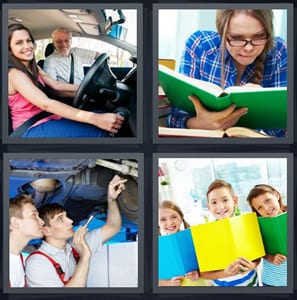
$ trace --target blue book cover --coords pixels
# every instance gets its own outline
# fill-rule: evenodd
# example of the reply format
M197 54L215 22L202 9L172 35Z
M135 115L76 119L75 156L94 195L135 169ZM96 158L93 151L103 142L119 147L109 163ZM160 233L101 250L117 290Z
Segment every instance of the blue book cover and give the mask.
M183 276L187 273L194 270L198 270L198 265L191 233L190 229L186 229L171 235L163 236L159 236L158 253L158 268L159 280L171 279L172 277L179 276Z

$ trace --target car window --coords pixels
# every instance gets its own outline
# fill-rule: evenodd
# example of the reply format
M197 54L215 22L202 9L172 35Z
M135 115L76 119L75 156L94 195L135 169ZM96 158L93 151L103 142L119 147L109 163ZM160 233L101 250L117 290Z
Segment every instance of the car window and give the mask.
M107 53L110 58L110 67L132 67L133 63L129 59L131 55L129 52L119 48L115 46L99 40L89 38L79 37L72 37L72 47L77 47L92 50L101 53ZM50 38L36 41L36 49L35 54L37 61L45 58L44 55L47 44L53 42Z
M125 9L121 10L122 16L115 10L111 9L107 9L104 11L107 20L110 20L113 25L111 31L107 32L107 35L117 40L120 40L129 44L136 47L137 43L137 11L134 9ZM103 41L99 38L81 37L83 36L78 37L74 35L72 38L72 47L77 47L96 51L100 53L107 53L110 58L110 63L109 63L111 67L132 67L133 63L130 61L131 53L117 46L113 43ZM36 49L35 54L37 61L44 58L45 49L47 45L52 42L50 35L49 38L45 39L36 40ZM122 17L124 21L117 24L117 21Z

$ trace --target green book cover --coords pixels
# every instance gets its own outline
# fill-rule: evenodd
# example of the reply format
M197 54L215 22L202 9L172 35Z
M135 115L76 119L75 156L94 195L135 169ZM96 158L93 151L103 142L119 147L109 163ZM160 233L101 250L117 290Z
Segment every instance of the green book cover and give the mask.
M273 217L258 217L259 224L262 237L266 254L270 254L274 255L278 253L287 256L287 214L286 212Z
M230 87L224 91L218 86L212 83L188 77L159 64L158 80L171 104L190 113L195 113L194 107L188 96L192 94L197 96L205 107L207 109L211 111L220 111L228 107L233 103L239 108L244 107L248 107L248 113L240 118L236 125L255 129L276 128L287 128L287 88L274 88L236 87Z

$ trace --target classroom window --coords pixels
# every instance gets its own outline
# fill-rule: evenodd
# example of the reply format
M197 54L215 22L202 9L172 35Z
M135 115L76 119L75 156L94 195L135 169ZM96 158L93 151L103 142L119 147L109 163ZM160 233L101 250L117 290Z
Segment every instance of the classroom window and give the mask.
M249 191L254 185L262 183L268 184L272 186L280 192L284 203L287 203L287 163L286 159L278 158L218 158L214 159L200 158L160 158L159 161L159 182L159 201L166 200L172 200L178 203L182 207L185 214L191 215L194 208L196 217L203 216L208 214L206 205L207 201L206 196L207 189L211 182L216 179L222 179L230 183L239 199L239 208L241 212L250 212L251 210L246 200L247 195Z

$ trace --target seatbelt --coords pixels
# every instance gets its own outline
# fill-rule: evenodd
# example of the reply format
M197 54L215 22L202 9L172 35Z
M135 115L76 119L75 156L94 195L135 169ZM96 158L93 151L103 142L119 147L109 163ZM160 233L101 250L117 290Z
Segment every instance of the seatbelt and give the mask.
M10 132L9 137L21 137L24 132L35 123L40 120L50 115L52 115L53 114L45 111L42 111L33 116L18 127L11 133Z
M72 52L71 54L71 63L70 76L69 83L72 84L74 83L74 60Z
M14 130L14 131L9 134L9 137L21 137L26 130L30 127L36 122L42 119L51 115L53 114L45 111L41 111L27 120L21 125ZM46 94L46 87L41 84L39 83L41 82L37 82L37 86ZM14 66L13 64L9 63L8 64L8 68L13 68ZM30 76L30 74L27 75Z
M42 255L48 259L51 262L55 269L57 274L64 285L68 283L71 279L73 277L71 277L66 281L64 280L65 274L61 267L59 263L58 263L51 257L45 253L41 251L38 250L33 252L29 255L29 257L36 254ZM72 251L73 256L76 262L77 264L79 260L79 255L77 251L72 247L71 251Z

